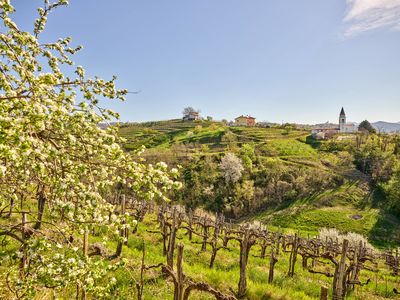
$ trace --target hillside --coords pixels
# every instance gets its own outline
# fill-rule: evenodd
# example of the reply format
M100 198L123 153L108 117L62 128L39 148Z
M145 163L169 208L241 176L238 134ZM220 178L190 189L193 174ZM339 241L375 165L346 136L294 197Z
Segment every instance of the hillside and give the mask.
M277 166L283 170L283 177L300 172L308 172L310 177L326 176L326 181L339 181L339 184L323 187L324 183L318 188L305 193L302 197L284 199L278 203L270 200L239 216L241 220L259 220L274 228L281 228L291 232L298 231L316 234L321 227L336 228L344 232L353 231L368 237L376 246L394 245L400 242L399 220L379 204L380 194L369 189L367 177L357 170L347 155L347 151L340 151L344 145L353 143L354 136L343 136L340 147L332 141L315 141L309 137L309 131L299 130L288 127L263 128L229 127L217 122L198 121L194 122L183 122L178 120L151 122L120 127L120 135L127 140L124 145L128 151L144 145L148 149L143 156L152 161L163 160L174 165L181 164L185 161L202 160L203 155L218 157L231 150L240 153L241 146L245 144L254 147L255 156L253 160L273 168ZM253 174L248 177L256 183L264 179L253 169ZM214 205L208 205L213 209Z

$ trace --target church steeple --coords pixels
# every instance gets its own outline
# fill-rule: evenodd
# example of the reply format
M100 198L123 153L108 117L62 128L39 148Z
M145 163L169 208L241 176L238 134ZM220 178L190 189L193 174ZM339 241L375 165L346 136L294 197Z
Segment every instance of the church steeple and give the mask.
M345 112L343 107L342 107L339 118L339 128L340 132L345 132L346 116Z

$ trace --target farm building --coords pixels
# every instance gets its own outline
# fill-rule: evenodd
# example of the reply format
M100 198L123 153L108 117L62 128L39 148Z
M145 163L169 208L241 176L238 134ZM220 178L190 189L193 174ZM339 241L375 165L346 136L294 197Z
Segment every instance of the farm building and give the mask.
M199 112L195 111L192 111L183 116L183 121L193 121L198 120L200 119L200 115Z
M245 116L242 115L236 118L235 119L235 125L238 126L255 126L256 124L256 118L252 117L248 115L246 116Z

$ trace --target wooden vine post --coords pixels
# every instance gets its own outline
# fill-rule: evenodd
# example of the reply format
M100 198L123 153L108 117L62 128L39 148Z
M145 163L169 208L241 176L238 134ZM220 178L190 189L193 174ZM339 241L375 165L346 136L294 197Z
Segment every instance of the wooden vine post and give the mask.
M354 251L353 260L351 268L350 267L349 282L350 286L348 286L352 289L354 289L354 282L357 282L360 269L360 263L359 261L362 255L363 250L362 247L362 242L360 241L358 249L357 246Z
M334 259L332 260L335 264L335 271L334 275L333 284L332 299L335 300L340 300L344 299L346 292L346 258L348 250L349 243L346 239L343 241L341 257L339 262L335 261Z
M175 284L174 295L174 299L178 300L182 300L183 299L184 289L184 283L183 264L183 249L184 249L182 244L179 244L178 248L177 257L176 274L174 284Z

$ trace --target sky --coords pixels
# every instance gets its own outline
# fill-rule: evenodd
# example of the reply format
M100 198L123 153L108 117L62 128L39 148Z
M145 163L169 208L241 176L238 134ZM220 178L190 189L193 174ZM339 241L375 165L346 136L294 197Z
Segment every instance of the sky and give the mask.
M71 35L74 45L83 45L83 50L73 58L75 63L84 67L89 75L110 79L112 75L118 76L117 85L138 94L129 94L125 102L107 101L102 105L120 113L122 121L143 121L179 118L184 107L191 106L201 111L202 116L231 120L242 114L252 115L259 121L308 123L337 122L340 109L344 107L349 121L358 122L362 120L400 122L400 0L217 0L117 0L70 0L70 6L56 9L49 17L48 27L42 36L44 43ZM44 0L13 0L13 4L17 11L13 17L22 30L31 30L37 9Z

